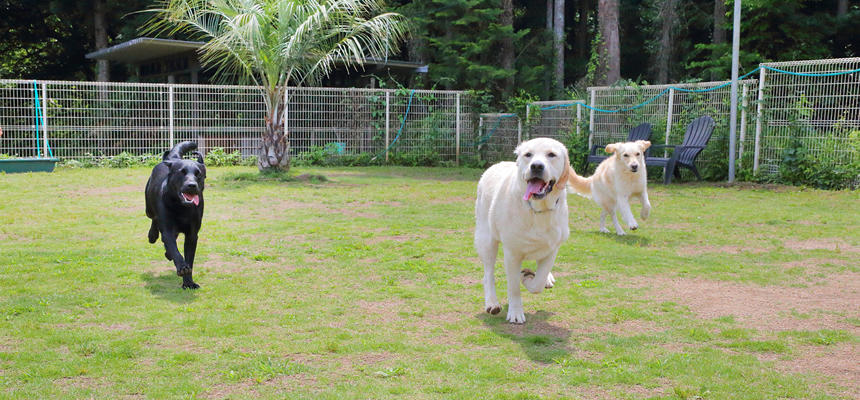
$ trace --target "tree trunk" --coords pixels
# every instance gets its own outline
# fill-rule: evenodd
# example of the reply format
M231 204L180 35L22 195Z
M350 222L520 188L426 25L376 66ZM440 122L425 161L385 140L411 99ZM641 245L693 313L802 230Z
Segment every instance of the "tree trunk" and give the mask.
M553 62L550 57L547 67L547 72L544 76L544 92L549 100L552 98L552 78L549 72L553 70ZM553 30L553 0L546 0L546 35L551 37Z
M712 40L713 45L720 45L726 42L726 32L725 28L726 18L726 7L725 0L715 0L714 5L714 14L713 12L714 22ZM715 46L712 53L712 59L716 67L717 60L720 58L721 50ZM717 80L720 78L717 69L712 69L711 74L711 80Z
M663 0L661 6L659 17L661 21L661 30L660 45L656 57L654 68L656 68L656 83L661 84L669 83L672 56L674 45L674 32L677 22L677 4L678 0Z
M601 61L599 71L604 72L606 77L605 84L610 85L620 80L620 53L619 22L619 7L618 0L598 0L598 15L601 38L601 42L599 47Z
M105 18L106 20L106 15L104 0L93 0L94 32L94 39L96 50L98 50L106 48L108 44L108 38ZM109 60L97 60L97 81L102 82L108 82L110 79Z
M586 0L579 0L577 3L577 22L574 35L576 46L575 57L589 58L589 22L588 15L590 11L590 3Z
M837 17L843 17L847 14L848 8L848 0L839 0L837 6Z
M512 93L514 89L515 79L515 72L514 68L515 60L515 56L513 38L513 0L502 0L502 11L500 24L504 27L510 27L510 33L506 34L501 43L501 67L505 69L510 75L505 80L504 84L505 86L504 91L508 93Z
M288 171L290 167L289 142L287 134L284 129L283 113L284 105L279 102L274 108L274 112L266 117L265 126L265 131L262 138L260 150L258 157L258 167L260 171Z
M555 62L554 77L554 87L555 97L560 100L563 96L564 82L564 28L565 24L564 17L565 0L555 0L554 5L553 27L554 37L553 43L554 43Z

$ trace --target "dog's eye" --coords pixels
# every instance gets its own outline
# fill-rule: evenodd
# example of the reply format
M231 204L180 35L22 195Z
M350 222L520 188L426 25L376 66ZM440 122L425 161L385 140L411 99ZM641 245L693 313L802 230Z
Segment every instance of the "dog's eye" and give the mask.
M623 153L623 157L628 157L628 154L625 153L624 155Z
M530 158L534 155L530 152L526 152L524 156L527 158Z
M547 154L548 159L549 158L552 158L556 157L556 154L553 152L551 152Z
M636 153L635 156L639 156L640 154L641 153Z

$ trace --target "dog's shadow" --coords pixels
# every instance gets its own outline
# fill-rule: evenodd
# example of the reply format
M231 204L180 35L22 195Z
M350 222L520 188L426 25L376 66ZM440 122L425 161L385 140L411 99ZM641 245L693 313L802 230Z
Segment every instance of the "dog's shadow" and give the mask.
M475 316L500 337L506 338L519 345L530 359L536 362L547 364L553 363L555 360L567 358L570 354L568 346L570 331L562 326L551 323L549 319L554 313L543 311L539 311L532 313L526 313L526 324L511 324L506 321L507 306L497 315L482 313Z
M603 237L610 236L618 243L624 244L632 246L642 247L646 247L650 246L650 238L629 233L629 232L624 235L617 235L613 233L591 232L596 237Z
M173 273L166 273L158 275L151 272L141 274L141 278L145 283L145 287L152 295L177 303L189 303L197 300L197 290L181 289L182 278Z

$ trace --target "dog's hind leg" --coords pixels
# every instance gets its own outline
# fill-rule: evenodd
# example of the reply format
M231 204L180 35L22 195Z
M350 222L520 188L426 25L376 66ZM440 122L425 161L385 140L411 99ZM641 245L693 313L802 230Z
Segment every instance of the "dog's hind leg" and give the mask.
M650 216L651 205L649 201L647 191L643 190L640 196L641 203L642 203L641 217L644 221Z
M159 231L157 219L152 219L151 226L148 233L148 240L151 244L156 242L158 238L159 234Z
M613 210L609 212L611 215L614 226L616 230L616 234L619 235L625 235L625 233L620 224L618 220L616 211L614 210Z
M476 233L475 244L479 257L484 265L484 273L483 282L485 298L485 312L496 315L501 311L501 307L498 301L494 274L499 242L495 240L485 231L480 234Z
M602 211L601 209L600 222L600 232L605 233L609 233L609 231L606 227L606 217L608 213L604 208Z

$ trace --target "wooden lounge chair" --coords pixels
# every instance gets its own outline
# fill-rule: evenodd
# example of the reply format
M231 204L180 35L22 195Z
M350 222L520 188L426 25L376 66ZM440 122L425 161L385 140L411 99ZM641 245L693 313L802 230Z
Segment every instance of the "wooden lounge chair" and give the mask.
M627 139L628 142L639 140L650 140L652 132L652 127L650 123L642 123L629 131ZM602 149L606 146L597 145L593 145L583 165L582 172L586 173L588 169L588 164L593 163L598 164L610 156L604 154L604 153L598 149Z
M714 130L715 122L710 116L702 116L692 121L687 127L682 143L679 145L652 145L646 154L645 162L647 166L664 166L664 184L670 184L673 176L680 177L679 167L684 167L691 169L697 178L701 181L701 177L695 165L695 161L697 157L706 146ZM670 157L653 157L646 155L658 148L672 148L673 150Z

